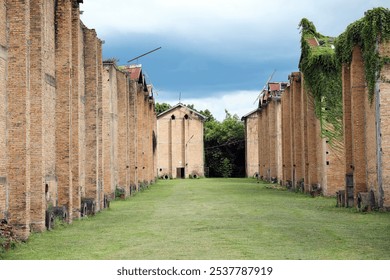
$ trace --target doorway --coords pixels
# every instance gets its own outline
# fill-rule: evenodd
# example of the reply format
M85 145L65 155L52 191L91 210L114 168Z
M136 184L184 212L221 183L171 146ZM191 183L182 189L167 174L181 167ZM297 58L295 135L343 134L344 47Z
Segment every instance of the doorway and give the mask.
M185 178L185 168L183 167L178 167L177 170L177 174L176 178L183 179Z

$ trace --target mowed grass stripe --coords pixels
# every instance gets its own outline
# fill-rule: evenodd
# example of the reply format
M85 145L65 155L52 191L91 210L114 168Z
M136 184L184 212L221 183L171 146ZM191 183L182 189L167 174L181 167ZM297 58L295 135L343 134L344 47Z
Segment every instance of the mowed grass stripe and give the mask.
M28 242L2 256L7 259L105 259L130 260L161 259L165 260L186 259L376 259L390 259L390 214L376 212L365 214L357 213L355 209L335 208L335 198L312 198L302 194L268 188L252 179L200 179L196 180L168 180L160 181L148 189L125 201L114 201L109 208L93 217L87 218L42 234L33 234Z

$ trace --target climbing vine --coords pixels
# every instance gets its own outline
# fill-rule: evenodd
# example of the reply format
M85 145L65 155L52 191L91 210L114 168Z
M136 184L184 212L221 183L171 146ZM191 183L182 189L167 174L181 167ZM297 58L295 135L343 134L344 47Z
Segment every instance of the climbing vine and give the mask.
M342 135L343 130L342 121L343 114L342 107L342 90L341 67L336 58L334 46L334 38L330 37L324 36L317 32L313 23L306 19L302 19L300 26L302 35L301 40L301 57L299 67L304 76L304 85L308 92L313 96L315 108L315 113L321 124L321 135L328 140L331 145L336 146Z
M378 79L381 79L381 70L384 64L389 64L390 60L389 56L380 56L378 49L378 44L390 41L390 10L385 8L376 8L366 12L363 18L349 25L344 33L335 38L324 36L317 31L313 23L306 19L302 19L299 26L302 34L301 39L301 56L299 67L304 76L305 86L308 92L313 95L315 106L315 112L321 123L321 132L323 137L326 137L330 144L336 144L342 135L343 130L342 121L343 112L342 107L342 86L341 73L342 65L351 63L353 47L357 45L361 48L364 62L366 80L368 91L368 98L372 102L375 91L375 86Z
M369 100L372 101L375 91L375 85L380 76L381 70L384 64L389 63L389 56L380 56L378 49L378 44L389 41L390 37L390 10L385 8L376 8L366 12L363 18L349 25L344 33L339 36L336 41L336 52L339 63L351 63L353 47L357 45L361 48L363 56L365 70L366 84L367 82Z

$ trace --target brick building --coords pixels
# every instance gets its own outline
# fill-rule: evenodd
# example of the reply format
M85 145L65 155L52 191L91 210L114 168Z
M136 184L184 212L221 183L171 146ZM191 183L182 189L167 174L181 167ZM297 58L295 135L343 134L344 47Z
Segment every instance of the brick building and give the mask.
M95 30L87 28L81 21L79 6L82 0L50 0L18 1L0 0L0 220L6 220L15 230L20 239L27 239L31 231L43 231L51 227L55 217L59 216L69 222L85 215L92 214L108 206L108 200L113 198L117 186L124 186L127 195L139 188L140 184L151 183L156 176L156 156L153 147L157 127L152 90L146 83L141 70L135 80L129 71L120 70L112 63L102 61L102 42L97 36ZM142 162L141 168L137 168L138 162Z
M389 142L389 115L390 103L387 96L390 91L390 71L389 62L390 53L389 32L383 25L389 22L390 14L388 9L378 8L366 12L364 18L350 25L344 33L339 36L338 40L319 34L312 23L306 20L300 23L308 29L302 31L302 53L300 63L301 72L293 72L289 77L290 84L285 90L281 98L281 140L282 168L281 183L295 189L299 189L305 192L315 192L319 190L326 196L337 196L339 205L351 207L356 206L361 209L377 208L390 209L390 195ZM273 147L266 139L274 138L275 134L272 123L272 111L261 103L258 109L243 117L246 123L247 176L258 174L269 181L274 168ZM314 62L315 67L325 79L314 79L314 84L308 83L310 71L304 63L305 58L316 58ZM365 76L373 67L376 73L372 74L373 83ZM340 108L342 121L339 121L337 108ZM376 36L363 36L377 32ZM362 48L365 44L375 48ZM371 56L379 59L366 59ZM364 30L364 34L356 35ZM370 84L374 84L370 92ZM325 90L330 94L324 95ZM268 99L263 95L262 100ZM370 52L363 55L363 51ZM318 64L321 60L324 65ZM337 99L339 92L341 97Z
M257 109L242 117L242 119L245 123L246 143L246 175L249 177L253 176L262 178L264 180L276 182L282 179L282 135L281 124L282 120L281 97L289 83L281 82L269 82L266 89L260 94L259 101L259 105Z
M345 166L346 181L345 196L345 205L351 206L363 203L362 207L378 208L390 209L390 170L389 166L390 160L389 154L390 150L390 131L389 127L390 117L389 118L390 103L388 97L390 93L390 67L388 63L383 66L380 79L376 80L375 91L370 102L365 75L365 67L361 49L356 45L353 50L351 63L343 65L342 73L343 89L344 127L346 153ZM390 45L387 41L377 46L379 55L383 57L390 57Z
M303 85L304 81L303 73L298 72L293 72L290 76L290 86L286 90L281 100L282 106L282 133L283 137L282 146L283 154L282 158L283 174L283 178L282 183L291 187L309 193L309 192L321 190L325 196L335 196L337 191L344 187L344 174L343 170L344 154L344 149L339 146L335 147L331 145L327 139L321 136L321 127L320 120L316 117L315 113L313 96L307 92Z
M158 138L157 142L158 156L158 177L183 178L188 178L191 176L199 177L204 175L204 132L203 125L206 117L180 103L175 106L158 115L157 120Z

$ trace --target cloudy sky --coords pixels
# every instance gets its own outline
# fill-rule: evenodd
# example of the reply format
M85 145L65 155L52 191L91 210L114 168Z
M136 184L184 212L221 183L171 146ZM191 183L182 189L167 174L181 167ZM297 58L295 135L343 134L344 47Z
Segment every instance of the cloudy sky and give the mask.
M274 73L272 81L286 81L290 73L297 70L300 53L300 36L298 25L302 18L307 18L314 23L321 34L332 36L337 36L345 30L348 25L364 16L364 12L375 7L383 7L390 8L389 0L242 0L88 0L80 6L83 13L81 18L85 25L96 30L100 39L104 40L103 55L105 59L112 58L119 60L118 65L125 65L133 58L160 47L160 49L132 62L141 64L150 84L154 86L156 102L166 102L174 105L178 103L180 97L182 103L195 105L196 109L209 109L217 119L224 120L225 110L240 117L256 108L255 100L268 79Z

